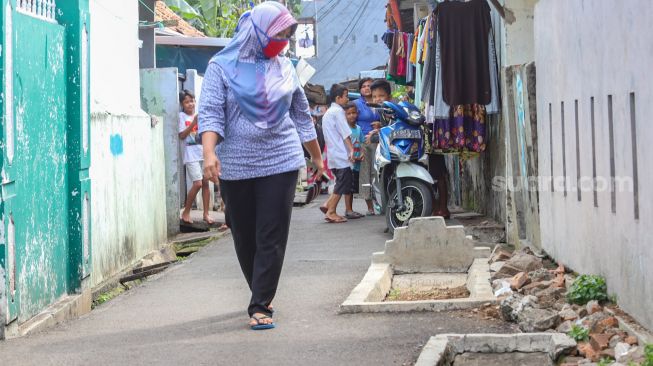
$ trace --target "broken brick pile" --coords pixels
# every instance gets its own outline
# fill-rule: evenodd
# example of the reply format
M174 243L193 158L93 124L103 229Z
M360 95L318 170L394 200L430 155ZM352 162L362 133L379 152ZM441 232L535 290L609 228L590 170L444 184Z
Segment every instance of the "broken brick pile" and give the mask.
M637 338L620 329L617 318L607 311L597 301L591 301L584 306L568 304L566 300L566 294L574 279L572 275L568 273L563 265L547 269L542 259L536 256L527 248L511 253L498 247L490 258L492 286L501 303L499 310L501 318L507 321L517 323L522 332L558 332L568 334L574 326L581 327L588 330L588 339L579 342L575 350L565 358L561 365L569 366L583 364L591 364L607 358L614 360L612 365L638 364L644 360L644 346L638 346Z

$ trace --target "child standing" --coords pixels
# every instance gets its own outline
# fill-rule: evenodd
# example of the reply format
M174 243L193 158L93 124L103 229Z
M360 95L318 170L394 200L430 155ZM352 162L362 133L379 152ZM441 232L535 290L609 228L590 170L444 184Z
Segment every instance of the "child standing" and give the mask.
M188 193L181 219L185 223L192 224L192 220L190 216L191 207L200 189L202 189L203 215L205 223L210 224L214 224L209 215L209 202L210 198L209 181L203 178L203 152L202 145L197 143L196 139L198 119L195 110L195 97L190 91L185 90L180 93L179 99L182 110L179 114L179 138L183 141L184 147L183 160L189 177L192 182L192 186Z
M353 147L353 155L354 161L351 166L353 175L353 182L352 195L345 196L346 213L345 217L353 219L359 218L363 216L357 212L353 211L353 194L359 194L359 184L361 163L364 159L362 152L362 145L364 141L361 127L357 125L358 111L356 104L350 101L344 108L347 121L351 130L351 139Z
M321 209L326 214L325 220L330 223L342 223L348 220L344 217L337 215L336 209L342 195L352 195L353 187L353 173L350 164L354 162L353 153L353 145L350 138L351 130L347 122L345 112L343 108L349 101L347 88L339 84L334 84L330 90L330 95L332 104L323 117L322 126L326 144L326 149L329 166L335 176L336 182L333 193Z

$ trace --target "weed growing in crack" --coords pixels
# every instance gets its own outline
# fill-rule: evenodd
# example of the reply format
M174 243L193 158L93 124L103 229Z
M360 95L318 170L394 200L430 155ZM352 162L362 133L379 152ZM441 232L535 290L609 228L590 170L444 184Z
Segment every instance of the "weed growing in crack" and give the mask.
M569 303L575 304L584 305L590 301L595 300L602 302L608 300L607 290L607 286L604 278L596 275L581 275L573 283L567 294L567 299Z
M571 330L567 335L573 339L578 342L583 341L587 341L589 338L589 329L587 329L581 326L575 325L573 325Z
M653 344L647 344L644 349L644 358L645 356L644 362L640 365L643 366L653 366Z

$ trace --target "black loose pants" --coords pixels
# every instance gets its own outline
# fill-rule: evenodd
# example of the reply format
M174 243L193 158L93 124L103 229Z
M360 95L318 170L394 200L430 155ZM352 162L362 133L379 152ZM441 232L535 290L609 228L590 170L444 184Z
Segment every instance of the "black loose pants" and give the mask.
M241 268L252 293L248 311L250 316L255 313L272 314L268 308L275 295L282 268L289 231L290 222L298 174L298 170L270 176L243 180L220 180L221 187L237 255Z

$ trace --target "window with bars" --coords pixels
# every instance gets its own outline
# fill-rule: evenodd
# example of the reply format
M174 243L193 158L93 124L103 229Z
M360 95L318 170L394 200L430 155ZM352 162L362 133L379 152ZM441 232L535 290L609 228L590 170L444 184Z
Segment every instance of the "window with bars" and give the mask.
M54 22L56 17L56 0L17 0L17 9L23 13L41 19Z

